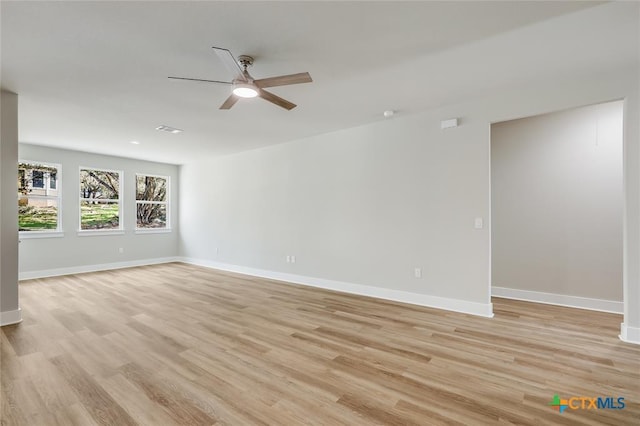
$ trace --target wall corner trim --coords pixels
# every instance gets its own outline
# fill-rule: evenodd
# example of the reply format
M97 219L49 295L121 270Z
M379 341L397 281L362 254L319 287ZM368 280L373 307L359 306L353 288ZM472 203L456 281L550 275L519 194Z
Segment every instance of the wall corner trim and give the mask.
M330 290L404 303L474 315L489 318L493 318L493 307L491 303L486 304L462 300L415 293L385 288L324 279L294 274L266 270L194 258L183 257L178 259L185 263L209 268L281 281L285 283L298 284Z
M22 321L21 308L16 309L18 310L6 311L0 312L0 326L5 326L19 323Z
M589 298L567 295L532 291L493 286L491 290L494 297L518 300L583 309L613 313L619 314L623 314L623 302Z
M633 327L629 326L624 323L621 323L621 333L619 336L620 340L627 343L636 344L640 345L640 327Z

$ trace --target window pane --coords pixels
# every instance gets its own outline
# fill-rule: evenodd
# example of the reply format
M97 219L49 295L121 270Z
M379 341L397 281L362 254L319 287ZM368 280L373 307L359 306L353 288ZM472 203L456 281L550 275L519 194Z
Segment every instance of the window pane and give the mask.
M109 229L119 229L119 203L115 202L106 202L97 200L95 201L81 201L81 229L84 230Z
M137 228L166 228L166 204L137 203Z
M136 200L147 201L166 201L167 191L167 179L165 178L153 176L142 176L138 175L136 178Z
M112 172L89 169L81 169L80 174L80 198L105 199L119 199L119 184L120 176L119 172Z
M33 231L56 230L58 223L58 200L36 199L30 199L26 197L20 197L18 201L19 223L19 231Z
M50 185L50 189L56 189L57 185L57 173L53 172L51 172L50 175L50 182L49 180Z
M32 186L35 188L44 188L44 172L35 170L32 173Z
M54 165L48 165L40 163L18 162L18 193L24 195L51 195L46 192L48 185L47 183L53 175L57 176L58 167ZM56 188L48 188L52 190ZM57 188L57 182L55 184Z
M18 223L20 231L57 231L60 219L60 198L57 189L58 183L56 178L60 166L35 162L18 162ZM52 178L56 180L53 188L50 183Z

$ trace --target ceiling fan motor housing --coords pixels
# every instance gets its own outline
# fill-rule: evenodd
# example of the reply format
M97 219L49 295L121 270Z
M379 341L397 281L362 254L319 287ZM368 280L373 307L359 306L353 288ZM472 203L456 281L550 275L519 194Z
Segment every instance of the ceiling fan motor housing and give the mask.
M242 67L246 68L253 65L254 59L253 57L246 55L241 55L239 56L238 57L238 62Z

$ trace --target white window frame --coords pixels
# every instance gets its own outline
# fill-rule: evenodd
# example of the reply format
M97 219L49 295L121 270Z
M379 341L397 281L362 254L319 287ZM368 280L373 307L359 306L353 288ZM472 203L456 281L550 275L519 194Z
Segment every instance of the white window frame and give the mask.
M135 234L162 233L168 233L172 231L171 224L171 210L170 206L171 196L171 181L170 176L160 175L148 173L136 173L135 189L134 196L136 204L136 223ZM137 180L139 176L146 177L151 177L162 178L166 180L166 200L162 202L160 201L153 201L137 200ZM166 226L163 228L139 228L137 220L137 208L138 204L158 204L165 205L166 211Z
M115 170L106 168L89 166L80 166L78 169L78 193L79 195L82 183L79 178L82 170L89 170L118 173L119 175L118 199L99 199L99 201L108 202L117 202L119 208L118 212L119 224L119 228L107 229L82 229L82 201L95 201L95 199L83 198L82 196L78 196L78 230L77 232L78 236L116 235L124 235L124 223L123 210L124 201L123 192L124 170Z
M57 226L55 230L45 230L19 231L19 239L51 238L64 237L62 225L62 192L61 188L62 176L62 165L58 163L44 162L40 161L26 160L19 159L18 164L23 163L35 165L40 165L57 168L56 177L57 180L56 185L57 196L45 195L25 195L26 199L57 200ZM44 188L36 188L49 192L49 177L43 177L44 181L43 180Z

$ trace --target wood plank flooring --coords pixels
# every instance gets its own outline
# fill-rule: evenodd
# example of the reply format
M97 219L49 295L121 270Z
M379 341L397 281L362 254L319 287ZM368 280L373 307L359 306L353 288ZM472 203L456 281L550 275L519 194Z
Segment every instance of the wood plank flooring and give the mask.
M545 425L640 425L640 346L623 343L617 337L622 316L500 299L494 299L495 318L489 319L344 294L217 271L179 263L168 264L26 281L19 284L24 323L3 327L0 336L1 358L1 425L377 425L479 425L502 424ZM549 406L555 393L562 398L608 396L625 397L625 409L571 410L560 413Z

